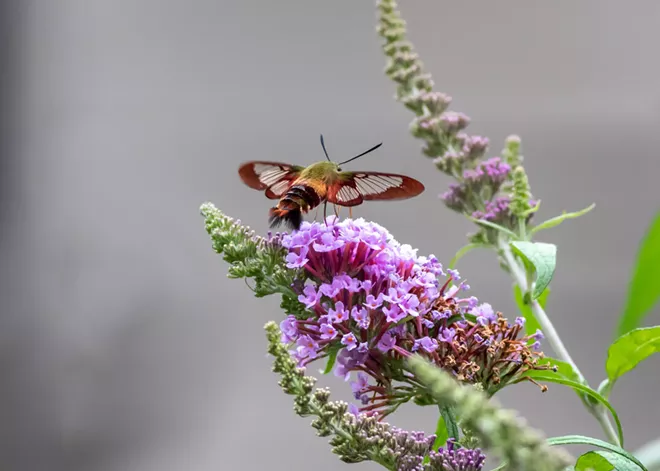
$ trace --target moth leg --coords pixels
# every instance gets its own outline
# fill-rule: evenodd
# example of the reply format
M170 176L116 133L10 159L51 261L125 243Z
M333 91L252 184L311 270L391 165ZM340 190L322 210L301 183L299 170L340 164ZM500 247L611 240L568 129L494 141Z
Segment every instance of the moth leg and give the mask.
M349 209L349 218L353 219L351 218L353 218L352 213L352 206L350 206Z
M337 205L334 205L334 211L337 218L339 218L339 210Z
M327 201L328 200L324 201L324 221L327 227Z

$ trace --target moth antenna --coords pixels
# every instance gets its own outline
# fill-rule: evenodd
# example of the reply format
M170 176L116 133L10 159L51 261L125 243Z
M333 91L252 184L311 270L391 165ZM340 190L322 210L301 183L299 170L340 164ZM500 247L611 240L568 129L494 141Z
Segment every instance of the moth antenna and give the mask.
M384 144L382 142L360 154L346 161L339 163L339 165L342 165L350 162L354 160L375 150Z
M320 136L320 140L322 147L323 150L327 160L330 161L331 161L329 157L324 143L324 139L322 133Z

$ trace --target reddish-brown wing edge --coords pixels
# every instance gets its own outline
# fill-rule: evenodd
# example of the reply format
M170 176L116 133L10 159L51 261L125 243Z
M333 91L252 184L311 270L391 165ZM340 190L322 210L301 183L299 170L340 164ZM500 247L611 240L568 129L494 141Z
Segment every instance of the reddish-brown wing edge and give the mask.
M242 164L239 168L239 175L244 183L251 188L258 190L266 190L266 197L270 199L276 199L282 196L290 185L298 176L303 167L280 162L264 161L250 161ZM261 165L279 169L283 174L276 180L268 185L262 182L259 175L255 170L255 165ZM281 187L283 191L274 192L272 189L277 186ZM286 186L282 185L283 180L290 184Z

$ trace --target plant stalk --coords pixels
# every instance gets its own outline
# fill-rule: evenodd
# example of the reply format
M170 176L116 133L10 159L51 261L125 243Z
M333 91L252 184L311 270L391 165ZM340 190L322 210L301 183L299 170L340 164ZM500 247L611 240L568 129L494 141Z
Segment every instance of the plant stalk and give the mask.
M537 300L532 300L531 307L533 312L541 327L542 331L558 358L560 360L570 365L583 384L588 385L587 381L572 358L568 350L564 344L546 312ZM507 242L500 238L499 248L502 252L507 265L516 283L520 288L523 295L531 290L531 283L528 283L528 275L529 275L522 264L516 260ZM583 403L589 412L596 418L608 440L615 445L620 445L616 431L605 408L600 405L596 405L592 403L587 399L583 397Z

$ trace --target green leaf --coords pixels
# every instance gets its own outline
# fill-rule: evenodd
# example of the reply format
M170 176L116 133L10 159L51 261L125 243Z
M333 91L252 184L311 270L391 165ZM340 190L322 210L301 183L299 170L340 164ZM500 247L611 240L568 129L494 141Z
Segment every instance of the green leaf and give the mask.
M579 211L567 213L565 211L560 215L547 220L532 228L530 232L530 235L540 231L554 227L560 224L566 220L571 219L577 218L587 213L596 207L594 203L589 206Z
M575 467L575 471L586 471L590 470L597 471L639 471L642 469L634 462L625 457L610 451L590 451L581 456L578 460Z
M532 214L538 211L540 207L541 203L541 200L539 199L534 207L531 208L523 212L522 216L526 218L527 217Z
M660 325L655 327L641 328L633 330L625 334L618 339L609 347L606 364L606 370L609 382L603 388L608 395L616 381L623 375L637 367L637 365L652 355L660 350Z
M530 305L525 302L522 291L518 285L514 283L514 297L521 313L525 320L525 330L528 335L533 335L537 330L542 330L540 324L534 315ZM538 299L539 303L544 310L549 295L550 289L546 288Z
M628 295L623 314L620 318L616 336L620 336L639 326L643 319L654 306L660 297L660 212L658 212L652 222L639 246L636 263L632 271L632 277L628 286Z
M583 393L600 403L609 410L616 424L619 443L623 446L624 438L622 425L616 411L606 398L591 388L577 381L573 381L548 371L530 370L520 379L517 382L523 381L527 377L534 379L535 381L556 383L568 386L575 390Z
M536 272L536 280L533 292L531 294L533 299L538 299L549 284L553 276L556 265L556 246L552 244L536 242L514 241L509 244L513 251L522 257L525 261L533 266Z
M446 443L449 436L446 423L443 415L441 414L438 418L435 434L436 438L433 445L433 450L437 450ZM425 459L425 462L431 461Z
M555 437L547 439L547 443L552 446L577 445L589 445L609 451L624 457L631 461L644 471L648 471L640 461L627 451L620 447L596 438L577 435L568 435L566 436ZM631 469L638 469L636 468L628 468Z
M539 359L538 364L541 365L549 364L553 365L557 367L557 374L565 378L573 381L578 382L583 384L583 381L578 374L573 368L570 364L554 358L549 357L546 357ZM551 374L546 371L545 372L547 374Z
M545 364L553 365L557 369L556 374L568 380L582 384L588 387L589 386L585 379L575 370L571 364L549 357L544 357L538 361L538 365L547 365ZM574 390L577 395L588 407L592 405L597 405L598 401L589 396L574 389ZM546 369L545 374L555 374L548 372ZM602 395L600 391L597 392Z
M328 356L328 361L327 361L325 369L320 372L325 375L330 373L336 361L337 356L340 349L341 348L330 348Z
M440 447L445 445L448 439L452 438L458 441L460 432L457 424L454 407L446 406L438 406L440 414L437 422L436 433L436 438L433 445L433 449L436 450Z
M466 245L459 249L451 261L450 260L449 268L454 268L459 259L465 255L472 250L478 248L490 248L487 244L471 243Z
M618 457L620 456L610 452L602 451L591 451L580 456L575 465L575 471L611 471L616 469L612 463L608 459L607 455L603 456L606 453Z
M457 423L455 409L452 407L444 406L440 408L440 413L444 420L449 438L452 438L456 440L460 439L460 432Z
M516 241L519 237L515 233L508 229L502 226L492 222L486 220L474 218L468 215L468 219L482 226L493 229L508 235L510 237Z

